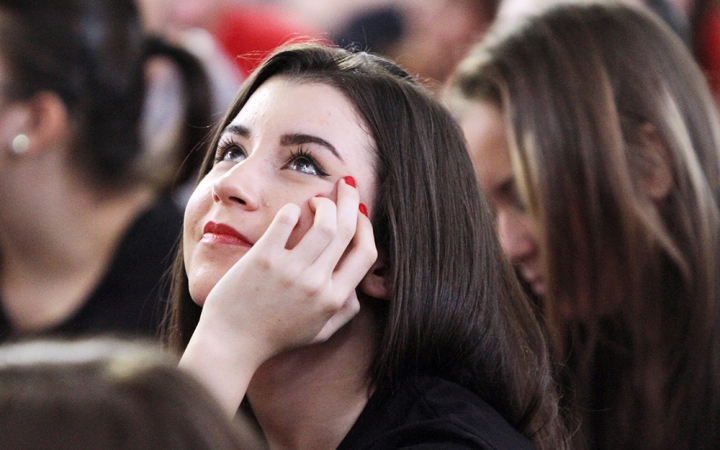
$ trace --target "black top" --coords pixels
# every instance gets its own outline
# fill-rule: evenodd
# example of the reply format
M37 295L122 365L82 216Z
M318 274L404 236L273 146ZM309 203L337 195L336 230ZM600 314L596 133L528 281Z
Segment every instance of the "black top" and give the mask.
M182 215L177 206L168 198L156 202L137 218L127 231L116 252L108 271L84 304L67 320L53 328L44 331L38 335L68 337L106 333L114 333L127 336L156 336L164 308L164 300L167 296L167 283L163 283L163 276L171 264L175 245L180 234L182 223ZM23 336L14 335L4 311L0 307L0 342Z
M387 390L374 393L354 425L339 446L338 450L370 449L374 450L389 449L519 449L534 449L533 444L513 427L493 408L472 392L456 383L435 377L420 377L402 382L399 388L393 391Z

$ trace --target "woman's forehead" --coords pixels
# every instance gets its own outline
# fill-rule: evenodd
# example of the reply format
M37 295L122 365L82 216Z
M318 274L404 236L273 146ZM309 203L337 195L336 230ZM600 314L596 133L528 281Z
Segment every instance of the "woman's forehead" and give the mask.
M367 127L354 104L337 88L321 82L300 82L282 77L273 77L258 87L235 117L231 120L230 125L241 125L248 128L252 132L258 132L264 127L269 127L274 130L281 127L299 132L311 131L319 136L328 136L328 141L336 140L341 142L352 140L362 143L365 148L374 148L374 141L368 132Z

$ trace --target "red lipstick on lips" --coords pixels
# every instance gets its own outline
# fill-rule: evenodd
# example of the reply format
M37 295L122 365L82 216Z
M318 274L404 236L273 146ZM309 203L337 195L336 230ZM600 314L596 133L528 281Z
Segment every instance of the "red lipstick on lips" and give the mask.
M203 230L203 241L217 243L232 245L237 245L251 247L253 245L248 239L235 229L227 225L208 221Z

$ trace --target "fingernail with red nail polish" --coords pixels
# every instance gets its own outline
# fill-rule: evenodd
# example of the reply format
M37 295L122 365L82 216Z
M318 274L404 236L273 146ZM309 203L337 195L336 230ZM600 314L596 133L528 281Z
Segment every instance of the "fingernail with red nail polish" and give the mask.
M347 184L353 187L356 187L356 184L354 178L351 176L346 176L344 179L346 183Z
M367 217L368 217L368 214L366 206L362 203L360 203L359 206L359 211L364 215Z

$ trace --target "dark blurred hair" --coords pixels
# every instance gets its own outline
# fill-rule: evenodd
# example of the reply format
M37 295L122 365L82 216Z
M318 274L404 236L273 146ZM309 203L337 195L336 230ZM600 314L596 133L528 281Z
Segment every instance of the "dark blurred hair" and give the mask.
M246 449L257 448L249 436L244 435L226 416L209 393L194 378L178 369L176 360L162 353L159 347L143 342L129 342L107 339L90 339L81 341L39 341L0 346L0 450L50 450L54 449L93 450L189 450Z
M338 89L354 104L375 144L375 162L377 182L373 226L380 256L387 267L391 293L378 352L369 373L376 386L391 386L407 376L426 374L444 376L470 388L496 408L517 429L533 440L539 448L563 448L563 434L557 416L557 399L549 368L544 336L534 314L499 246L488 205L480 193L460 128L445 108L394 63L365 53L354 54L340 49L311 44L283 48L270 57L247 81L216 132L200 173L204 175L212 168L214 151L223 129L232 121L258 87L273 76L299 83L321 83ZM181 251L176 259L167 341L177 351L183 351L197 323L200 309L189 296Z
M548 286L545 308L571 361L572 383L592 448L710 449L720 447L720 319L719 315L720 277L720 126L707 84L683 43L656 17L627 5L563 5L508 29L498 28L459 66L448 98L459 115L469 101L495 102L503 111L515 176L530 213L536 217ZM671 172L667 194L650 201L644 184L661 165Z
M136 175L134 165L142 151L139 127L145 92L145 62L149 54L159 51L157 42L148 43L143 32L137 8L132 0L0 0L0 54L7 71L7 81L2 87L3 94L12 100L22 100L44 91L53 92L61 98L67 108L73 129L73 159L84 175L96 185L112 187L130 182ZM203 118L201 125L208 125L211 120ZM162 49L167 55L167 46Z
M200 61L185 49L170 44L159 36L149 36L146 42L146 58L166 58L177 68L181 79L181 97L182 110L180 121L176 126L177 133L169 151L172 157L168 160L157 161L148 168L156 174L169 173L169 180L164 180L168 189L172 189L191 181L196 177L205 155L204 150L209 133L212 120L211 105L212 94L210 87L210 81ZM171 167L157 167L158 163L168 165ZM149 130L150 134L157 130Z

